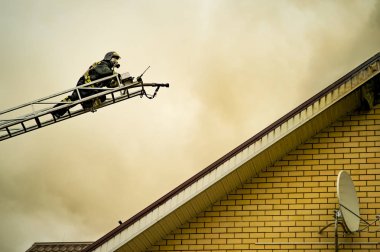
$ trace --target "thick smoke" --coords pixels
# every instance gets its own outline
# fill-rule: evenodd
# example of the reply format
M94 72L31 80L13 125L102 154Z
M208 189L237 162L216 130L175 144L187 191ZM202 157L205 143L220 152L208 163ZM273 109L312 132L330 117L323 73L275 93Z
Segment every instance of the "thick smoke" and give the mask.
M100 59L108 50L117 50L122 56L121 64L135 76L148 65L152 66L145 78L149 81L170 82L171 88L160 91L156 100L137 99L111 106L94 114L89 114L12 139L0 143L0 214L2 222L0 230L0 251L24 251L34 242L95 240L117 225L118 220L125 220L301 103L380 50L380 3L376 1L245 1L140 1L133 3L115 1L110 5L100 1L80 5L61 1L59 5L43 0L32 4L19 0L4 5L0 11L1 56L3 60L0 67L0 104L2 109L72 87L79 77L92 62ZM95 24L99 32L92 33Z

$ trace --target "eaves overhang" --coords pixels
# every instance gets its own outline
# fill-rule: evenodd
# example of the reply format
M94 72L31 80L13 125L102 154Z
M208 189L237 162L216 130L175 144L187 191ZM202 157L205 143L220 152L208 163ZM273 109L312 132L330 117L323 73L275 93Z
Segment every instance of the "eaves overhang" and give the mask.
M146 208L87 247L84 251L106 252L111 251L144 251L171 232L180 226L241 185L250 178L256 176L263 169L273 164L285 155L335 121L339 118L360 107L361 103L361 87L371 80L379 79L380 65L380 52L372 57L344 76L288 113L266 128L222 157L218 160L195 175Z

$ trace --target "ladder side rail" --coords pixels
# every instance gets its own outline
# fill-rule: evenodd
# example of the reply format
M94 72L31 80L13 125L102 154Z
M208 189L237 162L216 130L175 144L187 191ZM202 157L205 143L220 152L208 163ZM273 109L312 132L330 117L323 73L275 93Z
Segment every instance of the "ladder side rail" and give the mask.
M7 133L5 134L0 134L0 141L4 141L4 140L18 136L40 128L40 127L39 127L36 125L21 129L11 129L7 127L0 129L1 133L3 131ZM69 116L65 116L56 121L52 119L49 120L42 123L41 126L42 127L45 127L53 124L59 122L78 116L85 113L89 112L82 109L81 109L74 112ZM123 96L117 97L114 102L113 102L109 100L102 104L101 107L105 107L124 100L138 96L142 95L142 90L138 90L138 91L133 92L132 91L130 96L129 97L125 95ZM21 124L24 122L21 122L17 124ZM8 132L12 130L12 133ZM115 93L117 92L116 90Z
M27 127L23 124L24 121L16 123L12 126L19 124L23 127L18 129L10 129L9 126L3 128L2 129L0 125L0 132L5 130L8 134L0 134L0 141L2 141L19 135L24 134L37 129L48 126L61 121L66 120L79 115L89 112L88 110L81 109L73 112L68 116L63 117L58 120L51 119L41 122L40 125L35 125ZM137 96L141 97L144 93L142 88L141 90L141 85L157 87L157 86L164 87L168 87L170 84L148 83L144 84L136 82L129 85L118 87L111 90L110 89L106 92L99 93L93 96L101 96L109 94L113 95L115 94L119 94L120 90L127 89L131 89L140 88L139 90L133 91L128 94L130 95L124 94L118 96L118 97L106 100L99 108L111 105L115 103L123 101L127 99L133 98ZM51 113L47 110L42 114L38 116L46 115L46 114ZM30 118L28 120L37 118L39 116ZM9 132L10 130L14 132L11 133ZM88 99L93 98L92 96Z
M80 99L77 100L73 102L66 102L65 105L60 106L56 107L46 108L39 110L35 111L34 113L30 113L25 115L21 118L12 119L8 119L5 121L9 121L8 123L0 124L0 129L1 129L15 125L35 118L38 117L51 113L55 111L67 108L73 107L86 101L96 98L100 96L106 95L115 91L115 89L111 89L110 91L106 92L100 92L96 94ZM103 88L98 88L101 89Z
M104 90L104 91L81 99L56 108L52 108L43 111L45 115L46 114L65 108L77 105L81 103L101 96L104 96L124 90L137 88L141 88L141 84L142 83L136 82L134 82L129 85L121 86L113 88L87 88L85 89L94 90ZM130 98L142 94L142 90L137 90L139 91L132 92L128 95L129 94L123 94L116 97L115 100L118 100L125 97L126 98ZM164 87L168 87L169 85L170 84L150 83L143 83L142 85L145 86L158 87L156 86Z
M48 114L57 110L70 107L75 106L84 102L101 96L105 96L114 93L116 93L122 90L132 89L137 88L141 88L141 84L139 82L135 82L133 83L125 86L121 86L113 88L87 88L85 89L92 90L105 90L102 92L100 92L90 96L85 97L71 103L69 103L65 105L53 108L43 110L44 114ZM124 97L128 98L132 96L132 94L134 94L138 93L139 95L142 94L142 90L138 90L138 91L130 93L128 96L127 94L116 96L115 100L121 99L119 98ZM148 83L142 85L145 86L149 86L153 87L160 86L168 87L168 84Z
M114 88L82 88L82 86L86 86L91 84L82 85L72 89L69 90L71 91L76 89L103 90L110 90L110 92L103 92L72 102L67 102L67 104L53 109L51 108L46 109L46 108L34 112L34 113L25 115L21 118L9 119L4 119L1 121L7 121L12 122L16 121L18 122L28 120L37 116L40 116L41 112L47 112L43 114L45 114L61 109L77 105L77 104L91 99L100 96L105 95L119 91L128 89L137 88L141 87L141 83L137 82L134 82L129 85L121 86ZM144 83L143 86L163 86L168 87L168 84L146 83ZM57 103L49 102L40 102L36 104L55 104ZM5 126L3 127L10 125L9 123L7 124L0 125L1 126Z
M118 97L113 100L113 99L108 100L102 103L100 107L98 108L109 106L109 105L123 101L127 99L133 98L137 96L141 96L143 94L142 90L136 90L138 91L131 92L129 96L123 95Z
M61 106L54 108L47 108L40 110L35 113L31 113L26 115L22 118L15 119L13 120L9 120L9 122L4 124L0 124L0 130L4 130L8 128L19 124L29 120L33 120L34 119L51 113L57 110L59 110L65 108L72 107L77 105L88 100L94 99L94 98L105 95L115 92L116 92L120 89L115 90L115 88L106 88L110 90L107 92L101 92L85 98L83 98L72 103L67 103L67 105Z
M1 111L0 110L0 115L2 115L9 112L14 111L18 109L33 105L34 104L38 104L38 102L39 102L53 98L61 95L67 93L71 92L78 89L79 88L88 86L99 82L102 81L116 77L118 78L118 74L116 74L96 80L95 81L83 84L64 91L38 99L31 102L25 103L21 105L13 107L12 108Z
M101 81L113 78L118 78L118 74L113 74L115 75L110 76L97 80L93 82L87 83L70 89L59 93L42 98L29 103L24 104L2 112L3 115L12 111L29 106L33 107L32 108L32 113L21 115L16 118L6 119L0 119L0 128L4 128L13 125L41 116L41 112L44 112L49 110L51 108L44 108L40 110L35 110L33 105L38 104L57 104L57 102L43 102L43 101L54 97L65 93L80 89L80 87L83 87L88 86ZM55 110L72 106L73 106L73 103L68 103L67 101L67 105L63 106L61 106ZM80 101L75 103L75 105L80 102ZM101 89L105 89L103 88L98 88Z
M43 102L46 100L59 96L63 94L72 92L76 90L79 94L78 90L82 87L84 87L109 79L116 78L119 84L120 82L118 74L113 74L113 75L96 80L92 82L83 84L67 90L48 96L39 99L34 101L17 106L3 111L0 111L0 115L4 115L3 116L7 113L23 108L30 106L32 110L32 114L21 115L15 118L9 119L0 119L0 127L4 126L3 122L10 121L8 122L17 121L18 122L28 120L37 116L38 112L42 112L47 110L46 108L44 109L35 111L33 105L36 104L57 104L61 102ZM67 106L66 106L62 108L69 107ZM67 103L70 104L72 103Z
M10 122L4 124L0 124L0 129L4 129L4 128L13 126L20 123L48 114L61 109L72 107L89 100L102 96L117 92L121 90L131 89L136 88L141 88L141 83L135 82L130 85L112 88L87 88L90 89L105 90L104 92L100 92L96 94L80 99L71 103L57 107L54 107L46 109L39 110L34 113L28 114L21 118L14 119L10 119ZM121 95L115 99L117 100L118 98L123 97L131 98L138 95L142 95L141 90L134 93L127 95ZM144 82L143 86L166 86L169 84L145 83ZM132 95L135 93L139 93L136 95Z
M158 86L163 87L169 87L169 84L167 83L144 83L143 86L158 87Z

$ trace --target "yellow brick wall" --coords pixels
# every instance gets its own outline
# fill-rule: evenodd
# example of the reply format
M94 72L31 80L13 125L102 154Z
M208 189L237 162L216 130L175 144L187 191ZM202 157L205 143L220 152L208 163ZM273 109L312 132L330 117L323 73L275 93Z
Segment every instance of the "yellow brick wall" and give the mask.
M360 213L364 219L373 220L380 211L380 105L368 112L354 113L341 119L333 124L264 171L256 178L252 179L196 217L170 234L165 238L149 249L149 251L299 251L334 251L335 245L318 244L314 243L334 241L334 228L330 227L322 234L317 233L321 228L333 221L333 210L337 208L336 187L336 180L338 172L343 169L350 173L355 185L360 203ZM347 235L340 234L340 242L380 242L380 231L378 232L364 232ZM380 245L357 244L340 246L340 251L380 251ZM255 243L275 243L294 243L292 244L273 244L259 245ZM293 244L306 242L310 244Z

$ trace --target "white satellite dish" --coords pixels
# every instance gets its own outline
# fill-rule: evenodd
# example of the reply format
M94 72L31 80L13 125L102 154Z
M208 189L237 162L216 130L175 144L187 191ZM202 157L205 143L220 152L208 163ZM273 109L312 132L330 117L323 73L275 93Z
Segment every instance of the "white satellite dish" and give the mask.
M350 232L355 232L359 230L360 218L359 201L357 197L355 187L352 180L350 176L347 172L343 170L339 172L337 179L337 195L343 219L346 226Z
M370 227L376 225L377 222L380 222L380 215L376 215L376 219L370 222L367 221L360 217L359 201L357 197L355 187L353 182L348 172L342 170L339 173L337 179L337 194L339 205L339 209L334 209L334 222L328 224L319 231L319 235L326 229L331 226L335 226L335 252L339 251L339 238L338 225L341 225L344 230L344 233L349 233L360 232L368 228L368 233ZM366 225L359 230L361 223ZM374 232L380 231L379 229ZM380 244L379 242L374 244ZM354 243L348 243L351 244L356 244Z

